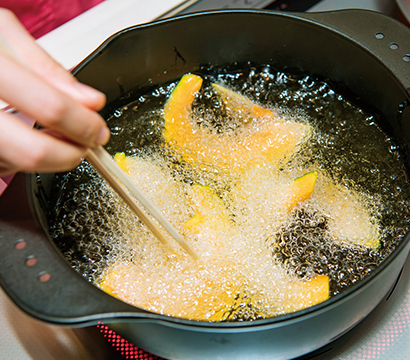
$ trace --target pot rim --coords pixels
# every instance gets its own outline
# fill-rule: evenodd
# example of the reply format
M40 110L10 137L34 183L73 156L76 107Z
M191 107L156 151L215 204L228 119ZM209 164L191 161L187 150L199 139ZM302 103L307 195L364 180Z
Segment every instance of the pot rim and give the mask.
M146 317L147 321L155 321L178 325L188 325L191 327L235 329L247 328L251 327L253 328L280 325L285 322L290 322L299 321L305 318L312 316L316 313L326 311L333 307L335 303L339 303L345 301L358 291L362 291L370 283L393 262L406 247L410 241L410 231L394 250L371 274L350 287L345 291L321 303L308 308L291 313L270 318L244 322L221 322L215 323L211 322L190 320L153 313L154 318ZM74 76L79 72L87 65L103 50L113 41L124 34L132 31L144 28L155 27L181 20L202 17L208 17L245 14L286 17L298 21L307 22L319 27L329 29L328 26L315 20L315 16L320 15L328 16L334 14L347 13L351 14L354 13L358 16L368 13L396 21L383 14L369 10L359 9L351 9L311 13L284 12L271 10L241 9L227 10L216 10L180 15L175 17L157 20L146 24L131 26L121 30L115 33L108 38L95 50L85 59L72 70ZM357 46L357 42L349 36L331 27L331 31L338 33Z
M76 322L87 323L100 320L108 324L111 322L124 321L158 322L171 326L195 328L199 331L230 330L239 332L248 329L262 330L267 327L271 328L283 325L285 323L291 323L301 321L305 319L330 310L337 304L345 301L362 291L374 281L382 272L386 271L396 258L403 252L410 242L410 233L407 233L395 250L368 276L348 288L344 292L321 303L299 311L266 319L262 319L251 321L226 323L220 322L216 323L183 319L150 312L146 313L138 312L139 308L129 304L129 311L119 311L105 312L94 315L85 316L76 318ZM318 27L329 29L327 25L317 22L314 18L319 14L357 13L360 17L363 13L374 13L367 10L346 10L323 13L314 13L310 19L309 14L288 13L263 10L219 10L178 16L174 18L159 20L152 23L132 26L115 33L106 40L84 60L72 70L73 74L77 74L114 40L120 36L131 31L145 28L154 27L188 18L231 15L246 14L287 17L297 21L307 22ZM342 33L336 29L330 29L343 37L357 46L360 45L347 35ZM46 241L53 242L44 234ZM96 287L83 278L90 286ZM104 291L95 288L99 291L108 296ZM388 17L381 14L376 14L386 18ZM29 189L30 196L34 196ZM135 307L135 312L130 310ZM58 252L59 257L63 255ZM30 184L30 179L26 182Z

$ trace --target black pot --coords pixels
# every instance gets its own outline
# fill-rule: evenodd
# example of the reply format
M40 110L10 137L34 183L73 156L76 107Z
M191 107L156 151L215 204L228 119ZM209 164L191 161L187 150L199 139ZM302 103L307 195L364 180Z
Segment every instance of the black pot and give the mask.
M191 15L127 29L111 37L74 70L79 80L106 92L109 101L123 97L137 85L142 87L178 79L184 73L197 70L203 64L219 66L237 62L275 65L299 69L307 73L329 79L350 96L383 115L380 127L388 134L396 139L405 155L409 155L410 131L410 112L407 107L410 96L410 30L392 19L380 14L366 11L346 11L311 14L293 14L259 11L223 11ZM106 294L85 280L70 268L47 235L47 222L44 211L50 192L51 175L25 175L19 174L0 199L0 284L12 300L27 313L43 321L70 326L83 326L94 325L101 321L134 344L158 355L171 359L289 359L308 353L325 345L342 335L369 314L391 290L397 279L409 252L410 243L408 235L388 259L370 276L361 281L339 296L309 309L271 319L237 323L209 323L190 321L154 314L126 304Z

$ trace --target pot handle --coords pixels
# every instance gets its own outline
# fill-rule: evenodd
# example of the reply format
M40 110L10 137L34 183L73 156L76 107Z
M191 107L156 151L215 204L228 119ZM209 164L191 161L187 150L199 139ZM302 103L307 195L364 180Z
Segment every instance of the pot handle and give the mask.
M32 209L36 207L36 203L30 201L29 191L32 182L37 180L35 175L26 175L18 173L0 198L0 285L13 302L30 315L40 320L56 324L74 326L95 325L100 321L110 323L116 318L130 318L139 319L155 318L159 316L127 304L105 293L85 280L71 268L54 245L47 237L39 224L42 220L34 217Z
M303 18L313 21L318 24L339 32L341 36L347 37L358 42L389 68L400 80L410 93L410 29L398 21L384 14L367 10L341 10L332 12L304 13L297 15Z

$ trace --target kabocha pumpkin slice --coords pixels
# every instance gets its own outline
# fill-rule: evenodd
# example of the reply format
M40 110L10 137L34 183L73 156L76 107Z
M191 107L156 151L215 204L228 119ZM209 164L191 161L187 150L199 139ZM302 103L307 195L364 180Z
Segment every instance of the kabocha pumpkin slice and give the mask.
M318 171L311 171L297 178L288 185L288 194L285 206L289 210L293 209L297 205L302 202L308 199L311 195L314 189L318 176Z
M199 234L201 230L206 224L211 225L214 230L217 226L213 223L209 223L210 218L206 216L201 213L202 212L197 212L194 216L183 225L183 228L190 233L197 235Z
M268 122L264 121L259 123L249 124L241 131L237 135L229 146L236 150L229 152L226 148L226 152L228 156L227 161L238 160L238 167L243 168L268 162L281 160L295 151L298 145L307 137L310 132L309 127L297 122L291 121L273 120Z
M317 275L309 280L297 280L289 285L289 291L285 294L284 307L286 312L292 312L304 309L320 303L328 299L329 297L329 277L325 275Z
M192 186L193 193L192 193L191 199L195 207L201 210L204 214L212 216L217 216L227 221L229 218L229 216L221 198L217 195L211 187L198 184Z
M164 136L166 142L172 142L179 146L183 147L195 140L196 136L193 126L189 118L190 108L195 97L202 85L202 78L193 74L187 74L182 77L170 96L165 105L164 110L165 127Z
M203 162L212 163L224 168L235 169L239 170L254 165L281 159L294 151L301 142L307 138L311 131L309 126L293 121L285 121L276 117L269 109L264 109L242 95L214 84L215 89L223 95L225 100L233 99L237 112L241 112L245 119L251 118L258 121L243 121L237 130L229 134L213 134L208 130L198 126L190 117L191 111L190 107L195 97L202 85L202 79L198 76L191 74L186 74L181 79L166 103L164 109L164 117L165 121L164 138L166 142L175 147L185 160L191 162Z
M127 156L123 153L117 153L114 158L118 165L128 174L130 178L138 187L155 205L163 214L179 231L188 217L182 215L188 212L189 205L184 190L184 184L174 178L166 165L160 158L153 156ZM121 216L129 217L128 212L124 211ZM131 226L126 228L131 230ZM134 230L136 232L139 228Z
M271 170L263 167L251 168L241 174L235 188L235 199L240 203L251 211L256 219L268 219L277 225L277 220L282 221L300 203L309 199L313 192L318 176L318 171L311 171L287 183L280 177L275 177Z
M286 121L282 119L274 112L255 103L245 96L222 86L214 83L212 85L218 95L222 100L228 112L231 116L241 117L243 122L250 128L249 131L245 131L239 135L237 140L242 145L239 149L240 153L237 158L243 157L244 162L248 161L249 155L253 155L254 159L273 161L281 158L293 152L299 144L306 140L311 132L310 126L293 121Z
M114 157L114 161L120 166L120 168L128 174L129 174L129 168L127 162L127 158L124 152L118 152L120 153L116 153Z
M184 229L193 234L199 234L201 231L205 227L214 231L223 231L229 229L230 225L230 217L222 201L210 186L205 186L198 184L192 185L192 191L191 202L198 211L193 217L184 224Z
M206 321L223 321L225 316L230 313L237 304L241 289L239 285L228 280L233 272L231 264L225 264L217 275L212 275L203 267L177 269L169 268L174 272L185 274L172 280L164 293L157 290L161 287L156 287L156 281L161 282L160 277L153 282L150 270L146 273L132 263L123 263L119 262L107 269L96 283L99 288L111 295L123 301L146 310L178 317ZM186 295L183 301L175 301L182 290Z
M213 83L212 86L227 108L228 112L233 113L247 117L261 117L263 116L273 118L274 116L271 110L262 107L256 104L252 101L243 95L215 83Z
M315 194L314 204L317 209L329 217L328 226L331 235L335 241L362 247L377 249L380 245L380 234L377 211L380 210L376 207L371 208L367 205L371 203L368 199L369 195L355 190L354 183L348 187L336 183L326 176L321 176L321 181ZM373 194L373 202L376 200Z

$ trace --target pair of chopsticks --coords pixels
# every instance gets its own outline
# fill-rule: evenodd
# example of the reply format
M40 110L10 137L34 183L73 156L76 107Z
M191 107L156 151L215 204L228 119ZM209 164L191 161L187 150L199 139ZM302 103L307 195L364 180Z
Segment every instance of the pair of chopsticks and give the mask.
M86 159L110 185L118 194L137 216L165 246L171 245L158 226L142 209L135 199L137 199L145 208L169 234L193 259L198 260L198 256L162 213L141 191L130 178L113 159L107 151L101 146L88 150L86 154Z

